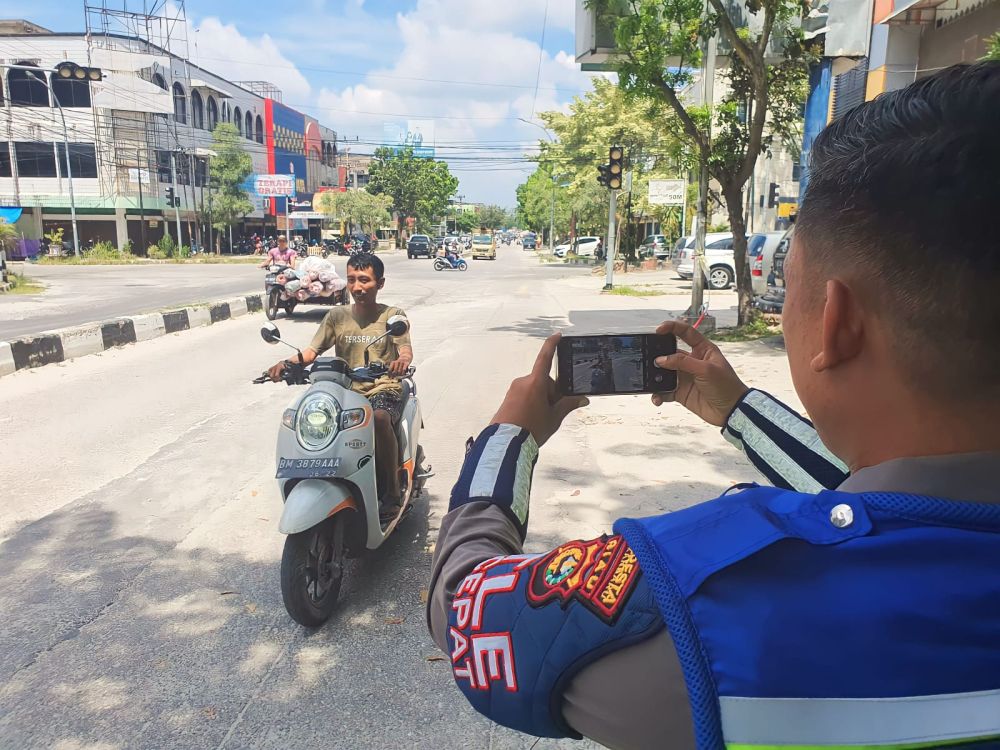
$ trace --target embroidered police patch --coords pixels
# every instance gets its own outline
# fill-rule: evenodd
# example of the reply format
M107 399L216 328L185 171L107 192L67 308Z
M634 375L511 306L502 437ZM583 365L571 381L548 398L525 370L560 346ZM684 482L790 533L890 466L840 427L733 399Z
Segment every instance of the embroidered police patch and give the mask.
M614 624L628 599L640 574L635 554L619 534L588 541L575 541L566 543L538 559L532 566L526 594L529 605L538 608L557 601L564 610L573 602L580 603L607 624Z

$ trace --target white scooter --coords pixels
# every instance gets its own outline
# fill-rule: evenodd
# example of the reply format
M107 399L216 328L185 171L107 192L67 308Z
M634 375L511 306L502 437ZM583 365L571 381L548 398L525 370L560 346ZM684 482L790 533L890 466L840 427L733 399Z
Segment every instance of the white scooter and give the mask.
M308 390L294 400L284 412L277 442L277 475L285 507L278 528L286 537L281 565L281 588L285 606L292 618L302 625L315 628L329 619L335 609L343 577L345 557L357 557L380 546L393 533L431 476L418 440L423 423L411 366L402 380L402 415L396 428L401 466L389 468L399 472L403 496L399 513L383 527L380 517L376 473L373 409L365 397L351 390L352 382L372 382L388 373L382 362L369 363L367 348L364 368L351 369L341 357L321 357L307 367L288 360L282 377L288 385L310 384ZM368 347L389 336L397 337L405 334L409 326L406 317L394 316L387 323L387 332ZM260 332L265 342L293 347L281 340L277 326L268 322ZM255 383L269 382L266 372Z

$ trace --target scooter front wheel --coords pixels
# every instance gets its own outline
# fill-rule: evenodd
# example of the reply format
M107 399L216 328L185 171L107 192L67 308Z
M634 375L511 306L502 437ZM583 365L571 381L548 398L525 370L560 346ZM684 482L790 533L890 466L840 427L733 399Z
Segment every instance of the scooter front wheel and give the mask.
M267 296L265 312L267 319L272 321L277 318L279 307L281 290L276 287L272 287Z
M343 578L345 550L344 535L344 521L338 514L305 531L286 537L281 564L281 586L283 601L290 616L301 625L308 627L318 627L328 620L336 607Z
M437 271L442 271L447 267L446 264L445 264L438 260L437 259L434 263L434 270Z

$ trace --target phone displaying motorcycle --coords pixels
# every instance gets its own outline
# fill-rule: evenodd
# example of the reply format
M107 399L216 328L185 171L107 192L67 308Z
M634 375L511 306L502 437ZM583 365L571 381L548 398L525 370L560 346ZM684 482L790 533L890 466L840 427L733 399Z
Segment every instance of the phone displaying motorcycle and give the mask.
M658 368L654 364L656 358L676 353L676 338L672 335L635 334L631 335L590 335L578 336L564 335L560 340L557 352L558 370L557 385L563 395L582 395L589 396L673 392L677 386L677 372Z

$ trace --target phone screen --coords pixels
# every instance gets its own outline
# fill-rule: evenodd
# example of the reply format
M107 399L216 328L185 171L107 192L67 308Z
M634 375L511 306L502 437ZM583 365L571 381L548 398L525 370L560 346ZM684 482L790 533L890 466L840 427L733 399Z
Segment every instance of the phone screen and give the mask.
M600 395L668 392L676 389L676 373L656 368L653 363L654 358L676 352L676 341L673 336L635 335L563 336L559 346L559 388L565 395Z

